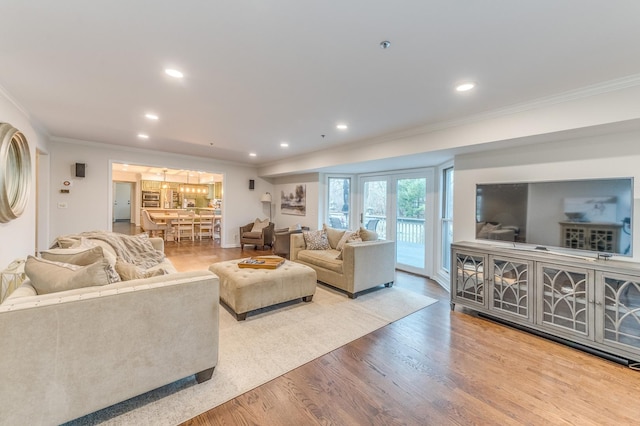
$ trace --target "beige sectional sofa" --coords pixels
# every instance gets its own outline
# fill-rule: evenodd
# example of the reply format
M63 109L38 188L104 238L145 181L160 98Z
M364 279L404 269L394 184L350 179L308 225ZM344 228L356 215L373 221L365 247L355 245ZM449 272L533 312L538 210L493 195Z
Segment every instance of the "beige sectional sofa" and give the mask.
M29 278L0 305L0 340L5 364L0 373L1 424L55 425L74 419L194 374L198 382L209 379L218 360L219 282L217 277L208 271L178 273L165 258L155 269L163 269L166 273L107 284L39 294ZM162 252L163 241L159 238L150 238L151 244Z
M326 249L310 249L305 242L305 233L291 235L291 245L290 260L309 266L315 270L319 281L345 291L350 298L354 298L362 291L382 285L391 286L395 279L395 242L377 239L377 233L361 228L357 232L363 241L353 241L340 243L346 231L328 227L325 225L324 229L329 245Z

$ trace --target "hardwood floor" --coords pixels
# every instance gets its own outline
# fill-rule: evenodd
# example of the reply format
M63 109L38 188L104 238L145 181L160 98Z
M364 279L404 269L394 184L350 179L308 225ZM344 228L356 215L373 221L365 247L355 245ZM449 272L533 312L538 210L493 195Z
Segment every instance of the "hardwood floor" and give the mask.
M436 284L424 278L398 272L395 285L438 299L437 303L367 335L184 423L190 425L444 425L452 424L501 425L527 424L532 425L637 425L640 418L640 372L557 343L480 318L468 311L450 311L448 293ZM255 250L221 249L208 240L201 243L166 243L166 253L179 270L201 269L212 262L254 254Z

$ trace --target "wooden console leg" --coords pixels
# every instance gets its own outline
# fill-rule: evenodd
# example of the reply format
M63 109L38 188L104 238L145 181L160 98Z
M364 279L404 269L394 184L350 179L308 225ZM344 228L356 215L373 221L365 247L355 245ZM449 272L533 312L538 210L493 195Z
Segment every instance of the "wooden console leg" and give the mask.
M202 383L207 380L211 379L212 375L214 371L215 367L213 367L206 370L196 373L195 376L197 383Z
M313 298L313 295L309 295L311 296L306 296L302 298L304 302L311 302Z

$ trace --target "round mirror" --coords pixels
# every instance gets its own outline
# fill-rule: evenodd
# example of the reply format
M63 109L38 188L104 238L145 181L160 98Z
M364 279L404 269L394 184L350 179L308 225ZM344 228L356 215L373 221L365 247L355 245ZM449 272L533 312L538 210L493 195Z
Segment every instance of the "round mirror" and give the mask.
M28 199L30 189L31 177L31 162L29 149L27 141L23 134L8 123L0 123L0 222L5 223L17 218L24 212Z

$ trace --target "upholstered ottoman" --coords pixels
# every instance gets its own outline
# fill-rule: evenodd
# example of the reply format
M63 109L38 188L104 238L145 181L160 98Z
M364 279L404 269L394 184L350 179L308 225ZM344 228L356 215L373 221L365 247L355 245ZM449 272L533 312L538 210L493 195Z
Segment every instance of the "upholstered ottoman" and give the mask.
M233 260L211 264L209 270L218 276L220 281L220 298L235 314L238 321L245 320L248 312L261 308L301 298L306 302L310 302L315 294L317 278L316 271L305 265L289 261L285 261L282 265L275 269L262 269L240 268L237 264L242 260Z

